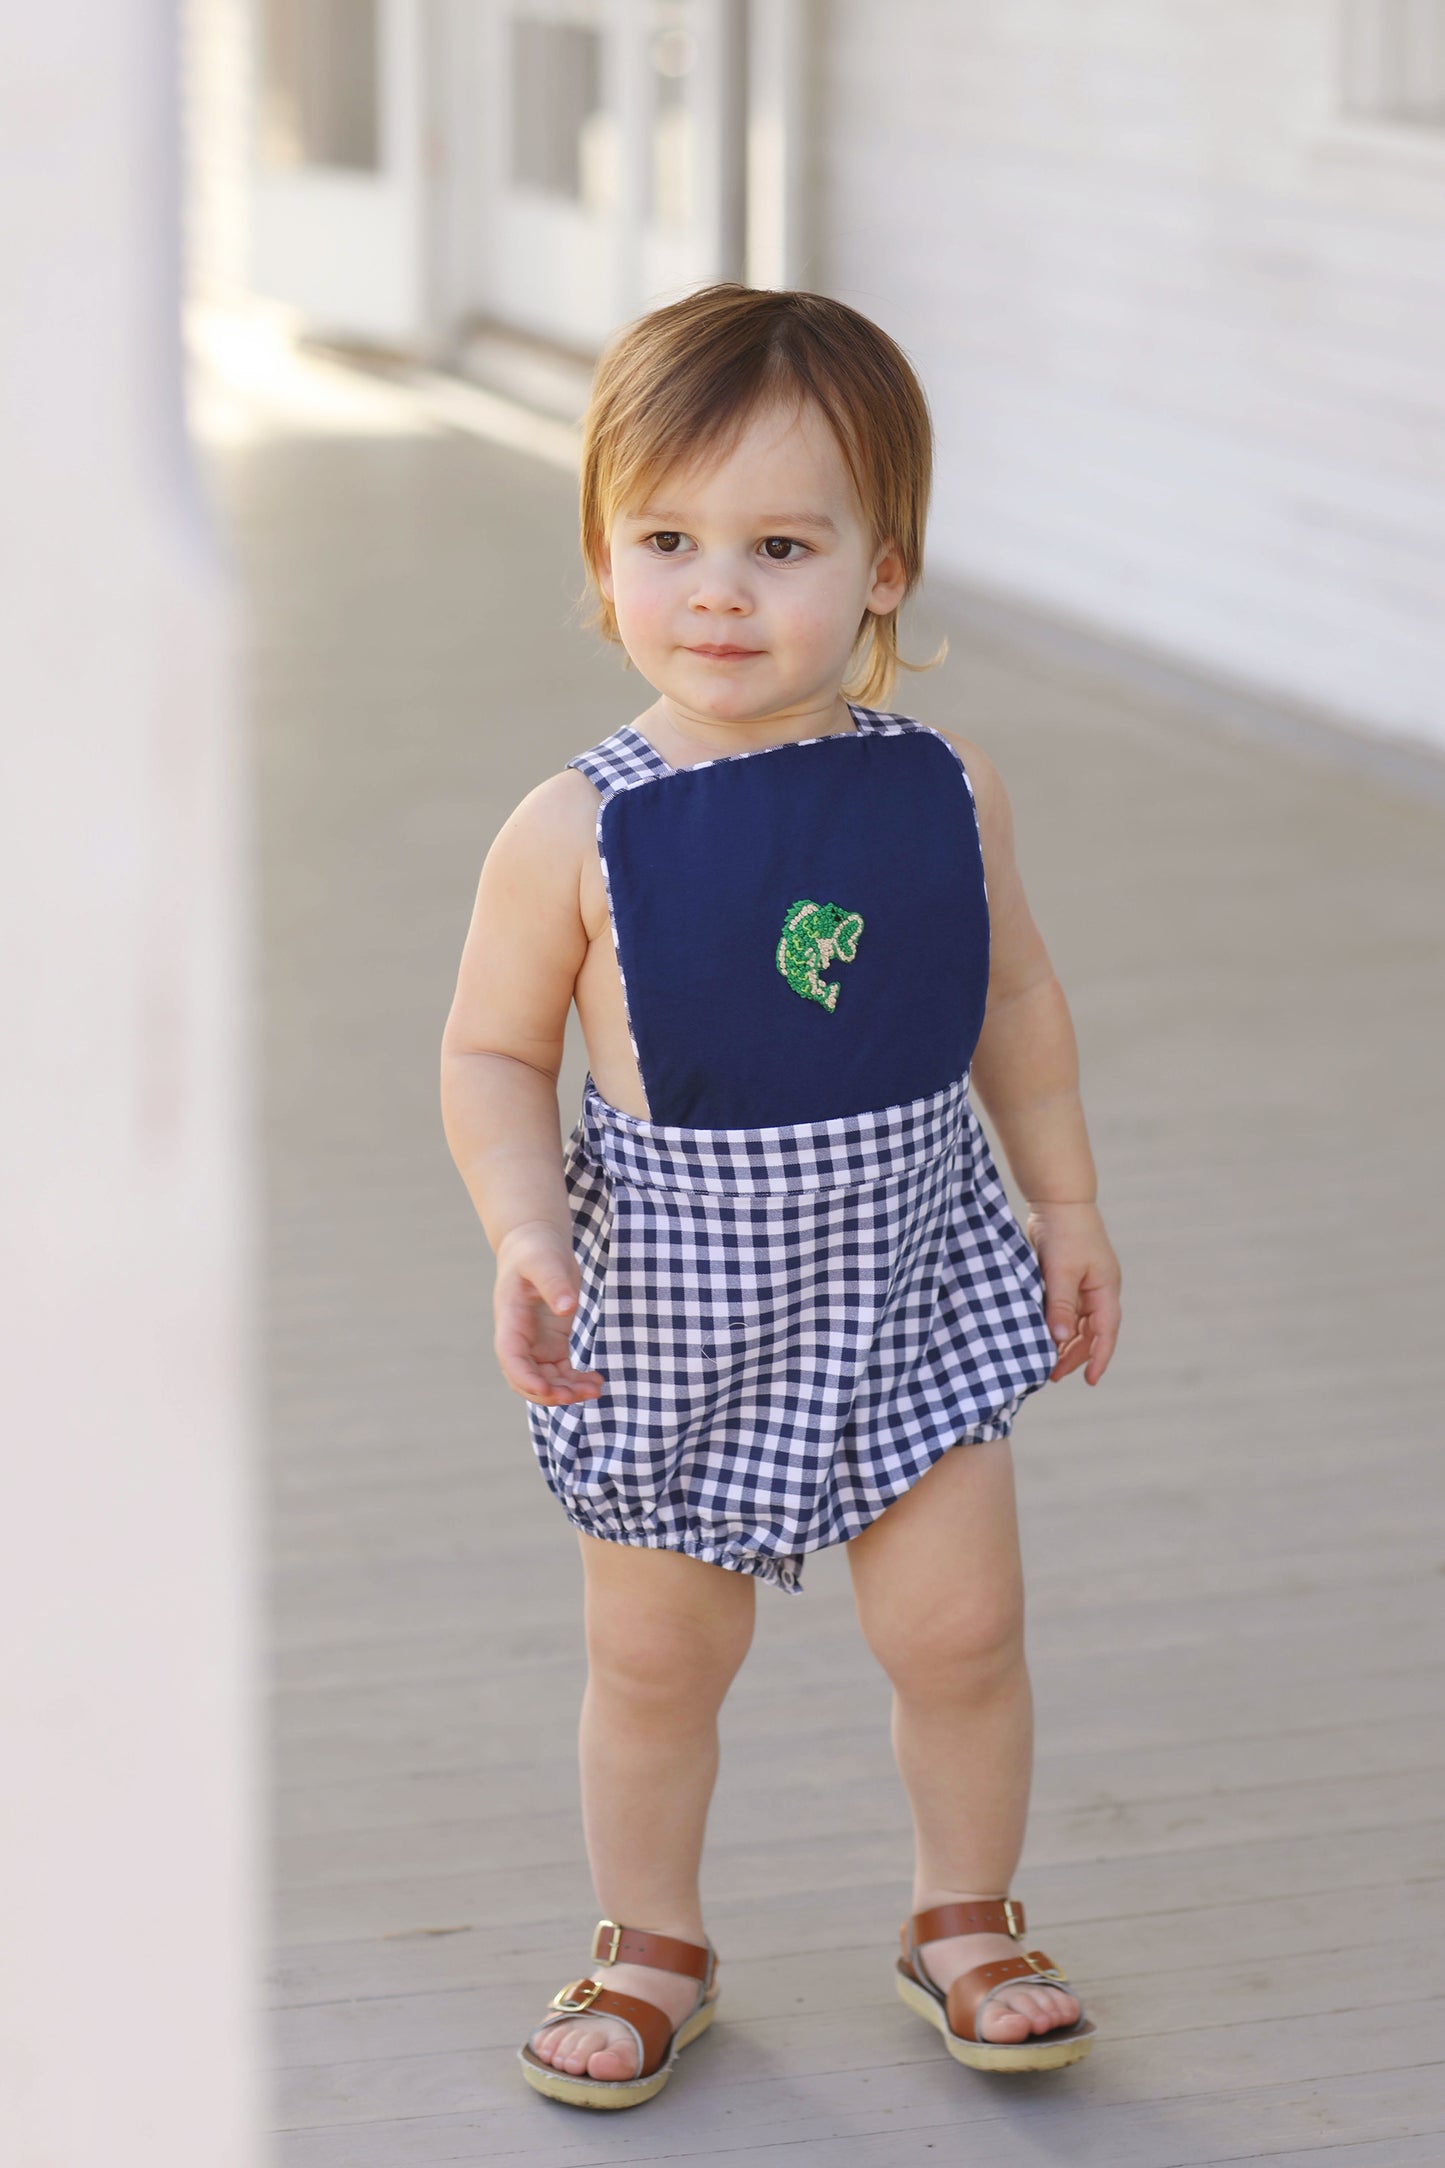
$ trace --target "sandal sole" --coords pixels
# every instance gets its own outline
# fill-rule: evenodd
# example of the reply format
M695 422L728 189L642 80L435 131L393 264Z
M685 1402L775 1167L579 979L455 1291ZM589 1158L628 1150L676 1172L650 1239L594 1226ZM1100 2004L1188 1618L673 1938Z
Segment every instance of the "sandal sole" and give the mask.
M663 2089L671 2075L679 2052L711 2024L716 2014L718 1997L713 1997L678 2026L667 2061L647 2077L628 2080L605 2081L558 2071L540 2059L527 2041L517 2052L525 2079L537 2092L571 2105L600 2110L620 2109L647 2102Z
M895 1978L899 1994L906 2005L939 2031L951 2056L962 2064L982 2070L1015 2072L1051 2069L1081 2061L1092 2049L1095 2027L1086 2017L1075 2022L1082 2028L1052 2042L1043 2037L1014 2044L963 2040L949 2029L944 2006L900 1970Z

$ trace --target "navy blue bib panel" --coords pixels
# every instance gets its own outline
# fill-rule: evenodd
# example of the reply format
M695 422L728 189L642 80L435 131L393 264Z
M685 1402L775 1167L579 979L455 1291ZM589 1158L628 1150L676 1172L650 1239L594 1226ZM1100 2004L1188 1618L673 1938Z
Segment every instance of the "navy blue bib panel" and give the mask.
M745 1129L832 1118L907 1103L957 1080L968 1069L983 1021L989 966L989 920L972 793L956 753L938 734L915 726L892 732L866 728L657 774L606 799L598 822L613 924L636 1051L654 1124Z

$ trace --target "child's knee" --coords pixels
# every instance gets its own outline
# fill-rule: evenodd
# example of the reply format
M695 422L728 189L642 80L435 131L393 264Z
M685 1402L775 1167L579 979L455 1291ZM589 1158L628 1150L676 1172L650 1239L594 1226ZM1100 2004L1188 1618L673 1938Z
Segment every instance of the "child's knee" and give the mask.
M694 1574L667 1577L667 1586L656 1585L663 1576L618 1574L589 1584L586 1607L586 1632L590 1677L638 1701L696 1708L719 1704L751 1645L756 1593L742 1576L686 1559Z
M1011 1671L1024 1654L1024 1608L1022 1587L1010 1577L989 1589L958 1592L957 1596L925 1606L910 1602L905 1595L863 1626L866 1640L891 1682L902 1691L986 1691L995 1680Z
M695 1622L645 1610L629 1615L614 1609L606 1619L588 1626L589 1674L592 1680L638 1704L696 1713L717 1708L741 1663L747 1644L739 1646L735 1636L700 1630Z

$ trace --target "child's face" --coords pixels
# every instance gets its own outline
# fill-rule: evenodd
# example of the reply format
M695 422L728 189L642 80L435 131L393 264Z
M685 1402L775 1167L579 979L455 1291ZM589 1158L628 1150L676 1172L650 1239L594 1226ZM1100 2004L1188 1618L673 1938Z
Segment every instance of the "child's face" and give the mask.
M727 458L671 472L654 487L645 503L614 518L601 571L601 588L613 603L623 644L637 668L680 714L702 720L749 722L830 706L836 700L865 607L884 614L900 603L907 582L894 545L875 547L837 441L821 411L809 400L797 410L773 406L754 414Z

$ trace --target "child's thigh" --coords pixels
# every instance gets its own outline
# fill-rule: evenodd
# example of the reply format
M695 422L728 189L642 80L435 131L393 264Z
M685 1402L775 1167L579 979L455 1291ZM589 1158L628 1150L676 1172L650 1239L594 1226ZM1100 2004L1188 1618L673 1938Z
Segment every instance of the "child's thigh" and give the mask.
M859 1621L866 1640L886 1671L1014 1653L1023 1636L1024 1593L1011 1446L1008 1438L954 1446L847 1545Z
M668 1550L605 1541L577 1530L585 1574L584 1608L589 1656L593 1668L625 1673L637 1680L691 1678L725 1684L739 1668L751 1642L755 1623L756 1587L754 1577Z

